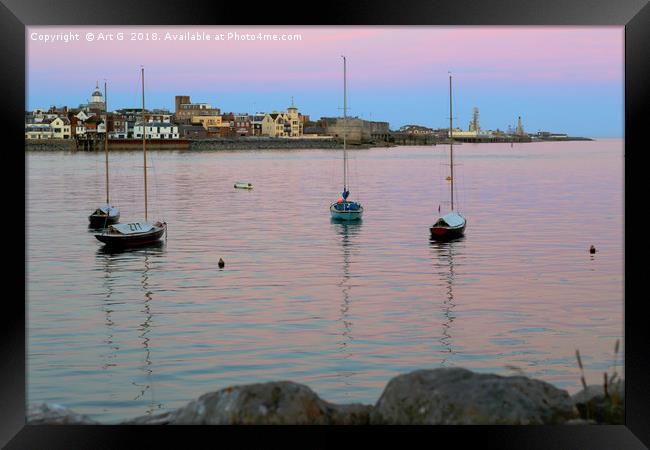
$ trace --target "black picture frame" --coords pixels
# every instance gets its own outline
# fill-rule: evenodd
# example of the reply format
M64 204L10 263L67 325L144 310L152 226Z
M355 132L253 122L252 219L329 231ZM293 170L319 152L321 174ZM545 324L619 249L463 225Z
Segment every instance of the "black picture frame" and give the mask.
M625 25L625 211L642 214L632 196L643 189L633 185L632 166L634 161L638 185L639 155L645 151L642 121L647 117L650 79L650 7L647 0L556 0L424 1L396 2L388 0L346 2L339 0L313 3L301 2L290 8L283 2L250 3L188 2L155 0L96 2L55 2L44 0L2 0L0 7L0 50L2 69L0 73L1 109L4 147L2 153L4 173L4 208L13 219L25 202L15 190L25 185L24 118L26 89L25 27L29 25L292 25ZM24 284L20 284L21 275L28 275L26 266L17 262L20 256L25 256L24 234L23 240L11 235L12 251L5 254L8 277L19 295L9 295L5 288L0 367L0 443L7 448L131 448L138 441L146 441L151 447L169 442L169 434L188 434L195 443L205 438L215 446L224 434L236 439L239 448L261 437L309 448L326 448L346 444L351 434L363 433L365 438L402 444L415 434L436 446L448 443L458 446L470 439L477 439L484 447L513 448L560 448L621 449L646 448L650 443L648 355L644 340L647 316L643 312L643 297L631 294L638 287L643 264L632 261L633 253L643 251L629 239L625 239L625 341L626 413L624 426L423 427L326 427L275 428L271 427L199 427L33 426L25 424L26 374L25 366L26 318ZM629 230L642 237L641 221L626 220L625 236Z

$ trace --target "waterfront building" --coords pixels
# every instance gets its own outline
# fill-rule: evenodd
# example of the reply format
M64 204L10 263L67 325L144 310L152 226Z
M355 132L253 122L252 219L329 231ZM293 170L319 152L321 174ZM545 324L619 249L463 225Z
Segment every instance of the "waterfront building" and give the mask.
M282 137L286 136L285 126L285 122L289 122L287 118L283 113L276 112L271 113L267 113L264 118L262 122L262 135L273 137Z
M241 137L254 135L254 133L251 116L247 113L243 113L235 114L233 112L222 115L223 124L229 126L230 136L239 136Z
M260 136L263 134L262 130L262 126L266 113L262 113L258 112L251 116L251 124L253 136Z
M52 131L52 137L58 139L71 139L71 125L69 119L66 117L57 117L50 122L50 127Z
M97 115L93 115L83 122L85 127L85 132L83 133L89 136L93 135L95 136L99 133L104 133L106 130L105 124L103 118Z
M53 138L52 130L49 123L32 123L26 124L25 131L25 139L49 139Z
M212 105L208 103L191 103L189 96L176 96L175 103L176 107L175 114L175 118L178 123L183 123L190 124L193 116L217 116L221 115L220 109L212 107Z
M398 131L402 133L412 134L417 135L433 135L433 129L424 126L416 125L403 125Z
M133 134L132 126L135 122L131 124L127 121L127 116L121 114L113 113L109 113L107 120L108 133L109 139L123 139L132 138Z
M341 138L346 132L346 139L350 142L388 141L389 137L389 122L366 121L357 117L348 117L346 121L339 117L321 117L320 122L326 135Z
M187 138L196 139L204 139L208 137L207 130L203 126L199 125L194 125L180 124L178 125L179 133L179 137L182 139L189 139Z
M146 133L146 139L179 139L179 134L178 125L167 122L146 122L143 128L143 122L137 122L134 126L134 138L138 139L142 139L143 135L143 132Z
M223 123L222 120L222 116L216 115L214 116L192 116L190 123L193 125L200 125L206 130L211 127L221 127Z

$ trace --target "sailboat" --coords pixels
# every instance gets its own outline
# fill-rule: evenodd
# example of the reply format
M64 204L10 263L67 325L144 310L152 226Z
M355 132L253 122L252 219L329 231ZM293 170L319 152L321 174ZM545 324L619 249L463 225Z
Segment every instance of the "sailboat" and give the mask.
M350 192L348 188L347 177L348 168L347 149L346 139L347 135L347 118L346 75L346 57L342 55L344 70L344 122L343 145L344 160L343 167L343 190L341 196L337 202L332 203L330 207L331 218L341 220L356 220L361 219L363 212L363 208L360 203L348 200Z
M104 144L105 152L105 164L106 186L106 203L97 207L93 213L88 217L90 224L88 225L92 228L107 227L105 226L119 222L120 213L118 208L110 204L109 195L109 181L108 158L108 112L107 101L106 82L104 88L104 97L106 117L105 122L105 128L106 128Z
M450 73L449 78L450 106L450 125L449 129L450 147L450 176L446 178L450 181L451 208L450 212L438 218L430 228L431 238L435 240L449 240L458 238L464 235L466 224L466 220L461 214L454 210L454 189L453 156L453 130L452 107L452 77Z
M111 225L100 234L95 235L96 238L107 245L121 247L141 246L155 243L161 239L165 233L167 228L167 223L159 221L152 222L148 222L147 183L146 133L145 107L144 84L144 68L141 68L142 86L142 116L144 168L144 197L145 217L145 221Z

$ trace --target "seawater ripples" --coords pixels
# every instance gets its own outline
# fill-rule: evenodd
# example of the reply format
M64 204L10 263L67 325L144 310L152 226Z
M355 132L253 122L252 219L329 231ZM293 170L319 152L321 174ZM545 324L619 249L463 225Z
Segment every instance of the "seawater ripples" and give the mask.
M60 403L105 423L175 408L206 392L237 384L288 379L307 384L327 401L375 403L391 376L421 368L458 366L509 375L512 366L574 392L581 386L574 350L580 348L588 380L596 382L612 362L614 342L623 332L623 148L620 139L591 142L463 145L458 147L458 205L469 221L465 239L446 244L430 242L428 229L440 204L447 200L446 183L434 178L446 170L444 146L351 150L351 194L367 209L360 224L343 224L330 221L328 207L341 191L341 154L335 150L282 151L151 152L149 217L169 222L168 240L152 248L120 252L105 251L87 227L87 216L104 198L103 153L27 153L27 249L28 401ZM111 199L121 209L123 223L143 218L141 152L112 152L111 156ZM235 181L252 181L253 191L234 190ZM594 257L586 252L592 243L600 250ZM227 263L222 270L216 265L220 257Z

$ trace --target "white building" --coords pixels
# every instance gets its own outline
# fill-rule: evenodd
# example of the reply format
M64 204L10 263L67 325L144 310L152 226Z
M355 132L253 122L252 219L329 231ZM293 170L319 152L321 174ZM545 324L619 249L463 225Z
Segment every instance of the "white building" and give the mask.
M66 117L58 117L50 122L50 126L52 133L53 138L62 139L69 139L72 137L71 130L71 125L69 119Z
M146 139L179 139L179 133L178 126L174 124L166 122L146 122ZM143 129L142 122L137 122L134 127L134 138L143 138Z
M25 130L25 139L50 139L53 137L52 130L48 124L27 124Z

